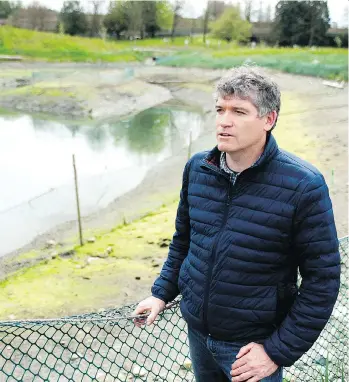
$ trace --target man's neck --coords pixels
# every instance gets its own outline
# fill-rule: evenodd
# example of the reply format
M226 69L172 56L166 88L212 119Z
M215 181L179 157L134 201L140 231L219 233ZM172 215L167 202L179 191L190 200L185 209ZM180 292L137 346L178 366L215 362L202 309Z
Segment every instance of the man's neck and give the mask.
M255 145L243 150L236 152L226 152L226 159L228 167L232 170L239 173L251 167L260 157L263 153L266 143L266 139L262 140Z

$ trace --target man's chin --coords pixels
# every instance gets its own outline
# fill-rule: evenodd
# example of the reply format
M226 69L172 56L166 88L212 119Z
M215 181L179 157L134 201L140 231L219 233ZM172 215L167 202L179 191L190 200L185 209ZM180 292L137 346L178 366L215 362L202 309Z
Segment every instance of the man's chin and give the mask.
M218 142L217 145L219 151L224 152L232 152L236 150L236 148L230 144L228 144L224 142Z

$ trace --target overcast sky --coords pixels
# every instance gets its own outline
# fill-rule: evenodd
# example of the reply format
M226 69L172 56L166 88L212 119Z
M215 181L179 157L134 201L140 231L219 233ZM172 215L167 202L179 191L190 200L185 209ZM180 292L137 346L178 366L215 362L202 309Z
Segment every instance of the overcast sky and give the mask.
M328 0L329 11L330 11L331 22L336 22L340 26L347 26L348 24L347 16L344 11L347 6L348 8L348 0ZM197 17L202 14L206 4L206 0L186 0L186 4L185 9L184 16L189 17ZM64 1L65 0L39 0L39 4L40 3L52 9L56 10L60 10ZM84 8L88 10L91 5L91 0L81 0L81 4L83 4ZM264 0L263 2L264 4L268 3L274 5L277 3L277 0ZM22 0L22 3L25 5L31 4L34 0ZM109 5L109 0L101 0L102 3L104 3L104 9L107 9L108 3ZM260 0L254 0L255 6L258 11ZM229 2L235 3L239 0L230 0ZM243 0L240 0L240 4L243 4Z

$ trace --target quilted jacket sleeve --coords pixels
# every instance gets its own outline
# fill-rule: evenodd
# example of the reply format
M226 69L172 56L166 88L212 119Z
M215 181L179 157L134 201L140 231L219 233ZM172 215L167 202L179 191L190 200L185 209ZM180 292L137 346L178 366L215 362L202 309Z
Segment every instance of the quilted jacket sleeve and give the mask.
M327 186L322 175L316 175L305 188L300 199L294 221L294 234L293 239L294 255L298 257L298 264L302 280L298 295L291 309L279 328L265 341L264 346L266 352L275 363L281 366L290 366L311 348L329 319L338 295L340 283L340 259L337 236L332 209Z
M190 160L185 167L183 175L182 188L180 194L180 199L177 211L177 215L175 225L176 230L169 248L169 252L168 257L163 267L159 277L156 280L152 288L152 295L166 302L166 303L176 298L179 293L178 284L179 271L184 260L188 253L190 238L190 225L188 201L188 181L190 162Z

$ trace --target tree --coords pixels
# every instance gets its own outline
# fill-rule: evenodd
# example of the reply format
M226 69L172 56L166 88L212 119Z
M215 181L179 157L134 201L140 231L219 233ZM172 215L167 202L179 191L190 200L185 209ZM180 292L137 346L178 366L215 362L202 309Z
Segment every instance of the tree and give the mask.
M206 41L206 36L208 32L208 27L210 15L210 6L209 8L210 1L208 1L205 12L203 22L203 42L205 45Z
M123 2L111 2L109 8L108 14L105 17L103 22L108 34L113 35L120 39L121 33L127 30L129 25L129 16L126 7Z
M101 18L100 11L100 7L103 5L104 1L102 0L92 0L92 5L93 9L90 27L90 37L94 37L98 36L101 26L102 16Z
M52 11L45 7L40 5L38 1L34 1L25 11L26 17L28 21L28 25L29 29L41 31L46 31L51 30L55 27L56 19L50 27L50 23L52 19Z
M156 1L156 5L157 7L156 11L157 23L161 29L170 29L172 25L173 15L174 17L173 10L171 4L167 1Z
M79 1L65 1L62 8L60 15L60 20L64 25L65 33L72 35L84 35L88 30L88 26L86 16L81 6Z
M271 22L272 20L272 13L271 6L269 3L266 9L265 20L267 22Z
M19 8L11 15L10 20L11 24L16 27L34 30L43 31L55 31L57 23L57 16L55 12L41 5L40 5L38 1L34 1L33 3L26 8Z
M253 0L245 0L244 5L245 3L245 11L244 9L245 19L249 22L251 22L251 18L253 14Z
M212 23L211 27L211 31L214 37L224 40L229 42L233 40L239 42L248 40L251 35L251 24L247 21L242 19L240 13L239 9L236 7L229 7L218 20Z
M161 29L158 23L157 16L157 6L155 1L142 1L142 12L141 16L142 20L142 30L143 34L142 39L144 35L144 31L146 33L151 37L154 38L156 33L157 32Z
M8 1L4 1L0 0L0 19L10 19L11 23L13 20L13 18L16 12L17 13L21 8L22 10L22 5L21 1L14 2Z
M184 5L184 0L175 0L174 6L173 9L173 18L171 34L171 39L173 40L180 15L180 13Z
M292 45L299 45L303 46L308 45L322 45L326 43L327 39L326 34L330 26L329 12L328 9L327 2L323 1L281 1L276 5L275 25L274 32L281 46Z
M12 4L11 5L10 1L0 1L0 19L6 19L10 16L13 11Z
M205 45L206 41L206 36L209 30L209 23L218 19L223 13L225 8L225 4L224 1L218 1L208 0L206 8L203 19L203 42Z

